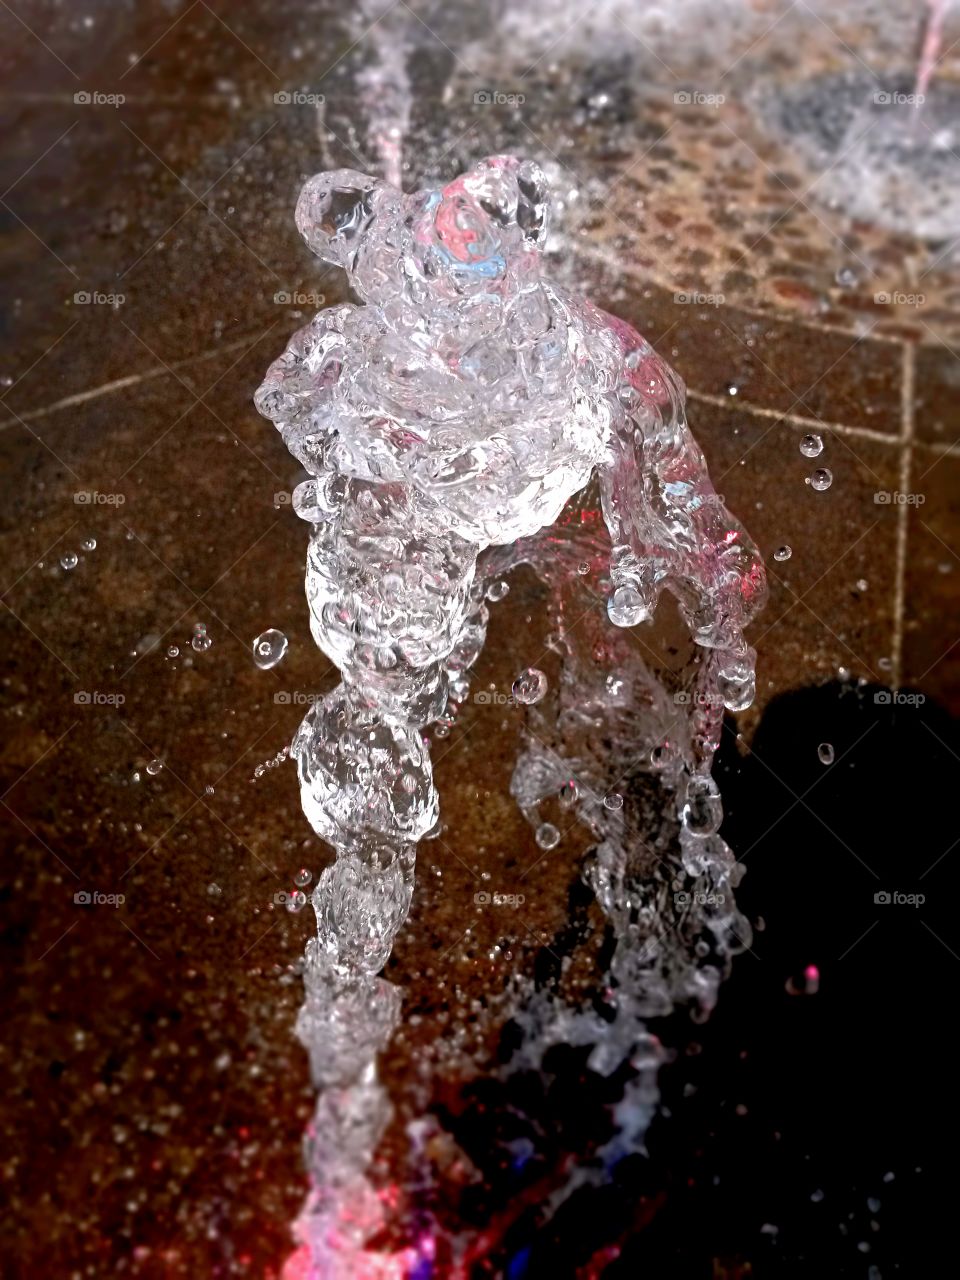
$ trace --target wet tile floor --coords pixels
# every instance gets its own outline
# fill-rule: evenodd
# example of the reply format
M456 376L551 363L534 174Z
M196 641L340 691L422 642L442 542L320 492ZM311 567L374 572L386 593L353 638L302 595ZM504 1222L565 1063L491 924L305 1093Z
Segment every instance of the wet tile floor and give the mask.
M288 505L296 467L250 402L264 369L319 293L338 301L341 282L312 263L291 222L297 186L337 145L317 134L312 105L276 104L273 94L349 57L352 43L333 19L305 4L247 5L242 14L202 1L119 11L94 5L37 19L2 5L5 135L0 246L5 282L2 412L5 852L2 980L5 993L5 1275L278 1275L304 1189L299 1143L313 1101L302 1054L291 1033L300 987L291 971L310 925L275 902L298 866L323 860L300 815L292 770L252 771L290 742L305 694L332 684L332 669L310 642L302 596L303 534ZM731 266L753 268L757 193L749 184L714 223L710 254L698 259L684 228L710 217L710 173L726 150L690 152L700 125L681 114L672 150L656 154L658 235L634 212L639 193L629 180L579 227L575 266L597 301L639 326L688 381L691 419L718 488L764 549L772 597L751 638L761 654L758 705L739 719L747 743L776 696L849 677L922 694L954 715L960 708L958 485L960 410L955 308L960 286L948 252L938 264L936 308L865 321L823 271L850 256L813 197L801 202L808 233L776 248L777 270L739 285ZM423 882L390 967L419 1018L399 1035L385 1074L400 1095L432 1041L450 1042L448 1079L464 1069L460 1048L493 1035L474 1009L562 923L582 849L574 833L527 882L528 922L504 958L484 960L503 927L469 912L480 868L509 881L541 856L507 794L516 724L473 707L435 757L447 829L421 861ZM506 688L536 642L536 585L520 582L495 617L477 678ZM857 245L884 242L883 287L915 294L915 245L859 224ZM250 640L268 626L288 634L289 656L271 673L253 666ZM842 66L849 55L810 18L810 67ZM522 123L528 151L569 162L562 140ZM819 494L804 482L816 464L832 469L833 487ZM76 892L124 895L123 905L76 905ZM825 443L816 463L800 455L799 439L815 431ZM476 155L487 121L449 153ZM503 752L475 751L477 739L502 732ZM124 95L122 104L75 101L75 94ZM726 294L723 305L687 302L687 293ZM210 649L191 647L196 624L206 626ZM939 73L957 73L955 49Z

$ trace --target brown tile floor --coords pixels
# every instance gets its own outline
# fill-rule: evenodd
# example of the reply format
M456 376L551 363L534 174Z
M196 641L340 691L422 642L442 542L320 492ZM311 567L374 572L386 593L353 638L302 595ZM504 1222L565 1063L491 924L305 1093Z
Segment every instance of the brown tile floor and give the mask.
M318 84L319 68L349 64L351 33L342 21L296 0L242 8L174 0L130 11L95 5L31 16L0 5L6 125L0 248L6 282L2 400L4 709L4 1035L5 1275L276 1275L303 1192L299 1142L312 1101L302 1054L290 1032L300 993L292 971L310 926L273 903L297 866L322 861L299 813L291 770L273 770L254 783L253 768L288 742L301 714L295 695L328 686L332 669L310 643L302 597L303 534L285 502L297 469L251 404L251 393L303 309L273 301L277 291L335 294L341 283L312 264L291 223L299 180L337 152L338 140L317 137L312 108L274 104L279 87ZM811 198L790 205L809 177L777 140L749 134L764 162L746 157L751 79L844 65L846 43L810 17L806 58L790 47L789 21L757 49L742 35L734 114L709 126L676 112L677 134L610 197L578 244L573 268L598 300L640 326L689 382L691 419L719 489L757 537L771 568L772 600L753 633L761 657L758 706L741 719L748 736L771 696L837 675L920 689L960 710L957 347L945 300L960 287L948 253L934 272L930 312L880 317L875 331L832 280L854 239ZM470 912L476 874L487 870L506 886L540 854L506 793L516 724L505 715L500 751L476 754L474 729L491 725L473 708L435 758L449 829L422 857L421 887L392 964L422 1022L403 1027L385 1070L398 1093L430 1046L485 1036L472 1011L536 955L536 939L518 928L498 954L499 924ZM476 678L503 687L526 661L536 587L517 585L495 623ZM493 122L475 112L474 132L450 141L443 171L513 130L543 162L570 157L571 135L545 117ZM530 921L541 930L564 918L566 885L583 851L575 833L527 882ZM921 245L859 225L855 248L874 247L882 287L908 289ZM640 166L622 126L606 160L601 125L584 127L585 166ZM271 674L252 666L249 641L268 625L290 636L289 657ZM798 438L818 430L835 483L827 493L811 492ZM657 111L640 102L633 137L657 146ZM125 894L122 907L77 908L78 889ZM74 104L78 90L126 94L122 107ZM725 292L719 307L675 302L675 291ZM79 291L124 295L122 305L77 303ZM214 643L207 653L190 649L192 628L204 622ZM721 212L714 184L742 171ZM895 493L921 495L924 504L875 501ZM778 565L771 552L786 542L794 556ZM666 77L634 43L645 72ZM680 40L674 65L696 65ZM955 50L940 73L957 73Z

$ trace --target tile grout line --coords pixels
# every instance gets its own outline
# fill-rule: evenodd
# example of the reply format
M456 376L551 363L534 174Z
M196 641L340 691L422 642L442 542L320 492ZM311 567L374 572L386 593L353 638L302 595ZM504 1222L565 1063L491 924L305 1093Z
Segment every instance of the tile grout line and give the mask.
M173 363L168 366L158 366L140 373L130 375L68 396L51 404L0 421L0 431L18 424L48 416L62 409L72 407L146 381L167 376L174 371L212 359L218 355L238 350L251 341L252 337L248 336ZM0 410L4 407L0 401Z
M727 409L735 408L751 415L783 422L797 427L827 430L838 435L866 439L879 443L894 444L901 442L902 436L877 431L864 427L859 427L778 411L743 400L695 390L687 386L687 395L689 399Z
M903 676L902 665L905 600L905 578L907 558L909 519L909 505L903 500L899 503L896 535L895 583L894 590L894 622L892 662L892 683L895 690L900 689ZM902 369L901 392L902 427L899 484L901 498L909 492L911 479L914 427L915 352L914 345L906 342L902 349Z

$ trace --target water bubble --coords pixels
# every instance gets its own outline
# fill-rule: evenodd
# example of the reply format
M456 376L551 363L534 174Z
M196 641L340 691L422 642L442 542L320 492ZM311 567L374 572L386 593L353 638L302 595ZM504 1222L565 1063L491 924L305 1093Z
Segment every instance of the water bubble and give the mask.
M487 588L485 595L487 600L495 603L505 598L510 589L509 585L505 580L500 580L490 584Z
M612 793L605 796L603 800L603 804L605 808L611 811L619 811L623 806L624 800L622 795L618 793Z
M201 624L197 624L194 629L194 633L191 641L191 645L194 650L200 652L206 652L212 646L212 640L208 635L205 625Z
M711 835L717 831L721 823L723 815L722 803L717 785L710 776L701 774L690 777L687 786L687 798L681 815L684 825L693 835L702 836Z
M269 629L262 633L254 640L252 648L255 663L260 669L268 670L276 666L283 658L287 650L288 644L287 637L280 631L276 629Z
M583 561L578 564L577 569L578 575L585 576L589 574L591 567L589 562Z
M90 552L96 549L97 545L97 539L91 536L84 539L82 543L82 548L86 551Z
M556 847L560 840L560 832L553 824L547 823L543 823L537 829L535 836L537 845L544 850L548 850Z
M559 802L565 808L569 808L573 806L579 798L580 792L579 786L575 779L570 779L561 786L559 794Z
M829 489L833 482L833 474L828 468L819 468L805 481L816 491L821 492Z
M63 555L60 560L61 568L66 571L72 570L79 564L79 558L77 554L73 552L68 552Z
M304 887L309 884L312 878L312 872L307 868L303 867L295 874L294 879L297 886Z
M774 561L783 562L789 560L792 555L792 548L788 545L785 544L777 549L774 553Z
M631 627L645 620L649 615L640 592L632 586L622 586L617 588L607 601L607 611L611 622L618 627Z
M533 667L525 669L517 678L512 685L512 693L517 702L527 705L535 704L543 698L548 688L548 680L544 673L538 669Z
M823 450L823 441L820 435L812 433L803 435L800 441L799 448L802 455L809 458L818 457Z
M167 650L167 656L170 658L177 658L180 653L179 647L175 645L170 645Z
M844 288L850 288L854 286L858 283L858 277L854 269L848 266L845 266L838 269L835 275L835 280L838 285Z
M821 762L825 765L833 763L835 756L834 746L831 743L825 742L818 745L818 756Z
M287 901L287 910L293 913L299 912L306 905L307 899L306 895L302 890L298 889L289 895Z
M146 772L151 776L155 776L159 774L163 768L163 761L158 758L153 758L146 766Z

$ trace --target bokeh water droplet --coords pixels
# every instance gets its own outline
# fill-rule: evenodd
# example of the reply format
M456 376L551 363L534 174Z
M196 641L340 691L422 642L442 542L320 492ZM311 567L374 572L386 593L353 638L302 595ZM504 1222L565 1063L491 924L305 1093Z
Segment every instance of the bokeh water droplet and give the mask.
M306 905L307 899L306 895L300 888L289 895L286 904L287 910L293 913L299 912Z
M532 705L540 701L544 696L548 687L548 681L546 675L539 669L531 667L522 671L512 685L512 693L517 702L526 705Z
M807 482L815 491L820 492L829 489L833 482L833 474L828 468L820 468L813 472L811 476L807 477Z
M198 652L206 652L212 646L212 639L208 636L205 624L197 624L194 629L194 633L191 641L191 645L194 650Z
M280 631L276 629L268 629L255 639L252 646L254 661L259 668L265 670L272 669L282 660L287 650L288 644L287 637Z
M300 887L304 887L308 885L312 878L312 873L308 868L304 867L298 870L294 877L296 885Z
M825 765L833 763L835 756L834 748L831 743L825 742L818 745L818 756L821 762Z
M86 551L90 552L96 549L97 545L97 539L91 536L84 539L82 543L82 548Z
M619 811L623 806L624 801L623 796L619 793L610 793L604 797L603 802L604 807L611 811Z
M79 564L79 558L77 554L73 552L68 552L63 555L60 560L61 568L66 571L72 570Z
M790 559L792 555L792 548L788 545L785 544L777 549L774 553L774 560L780 562L784 562Z
M809 458L813 458L819 456L823 450L823 441L820 435L813 433L803 435L800 441L799 448L802 455Z
M146 766L146 771L150 776L155 776L161 772L163 768L163 761L158 758L153 758Z
M553 849L559 843L560 837L559 831L553 824L547 823L543 823L538 828L535 835L536 842L539 847L545 850Z

